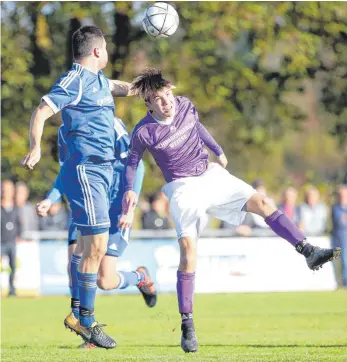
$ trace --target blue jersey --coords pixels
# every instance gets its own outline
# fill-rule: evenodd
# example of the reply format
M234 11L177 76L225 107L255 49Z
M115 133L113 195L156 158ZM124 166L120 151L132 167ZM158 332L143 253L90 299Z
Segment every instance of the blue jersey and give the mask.
M114 145L113 149L114 153L114 158L117 160L113 163L114 173L120 173L124 172L125 166L127 159L129 146L130 142L130 138L126 130L124 123L118 118L114 116L114 123L113 127L114 137ZM58 140L59 162L60 166L62 166L68 157L67 143L64 134L65 134L64 129L65 125L61 125L59 129L58 134ZM56 179L53 187L48 194L47 198L49 198L53 204L64 194L60 176L60 172ZM139 195L139 189L141 188L144 171L144 167L142 163L137 171L137 175L134 188Z
M80 162L88 160L114 160L114 113L115 109L114 100L111 93L108 80L101 71L96 74L79 65L81 64L74 63L70 71L62 75L53 86L49 93L42 98L51 108L55 114L61 110L64 127L62 129L67 151L67 158L73 157Z

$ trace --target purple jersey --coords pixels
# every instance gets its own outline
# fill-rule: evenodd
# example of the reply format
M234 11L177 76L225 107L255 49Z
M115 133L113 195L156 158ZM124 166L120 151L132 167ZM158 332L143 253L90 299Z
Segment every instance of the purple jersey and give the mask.
M161 170L166 181L167 182L186 177L201 175L207 169L208 161L208 153L204 147L204 144L209 148L218 156L224 153L221 147L216 142L206 129L199 121L197 110L190 100L184 97L175 97L176 105L176 110L174 118L170 124L161 124L153 118L150 112L137 124L133 131L130 146L130 151L125 175L126 179L126 190L132 190L135 178L137 165L142 158L143 154L146 149L150 152Z

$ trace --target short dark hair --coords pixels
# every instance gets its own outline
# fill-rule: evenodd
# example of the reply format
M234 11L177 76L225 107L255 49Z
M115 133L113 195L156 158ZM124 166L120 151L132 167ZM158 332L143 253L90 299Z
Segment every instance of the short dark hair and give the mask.
M81 59L91 55L94 48L100 44L96 43L104 38L104 33L97 27L93 25L89 26L84 26L75 31L72 37L72 50L74 59Z
M159 69L151 68L146 68L144 72L134 79L132 83L131 90L137 95L141 97L146 101L148 101L151 94L167 86L171 85L171 82L163 77L162 73Z

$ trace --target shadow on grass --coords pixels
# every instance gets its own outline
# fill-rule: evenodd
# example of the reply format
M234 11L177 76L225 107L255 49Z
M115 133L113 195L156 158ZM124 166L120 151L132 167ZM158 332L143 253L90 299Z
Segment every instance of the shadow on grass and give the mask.
M347 347L347 344L325 345L305 344L307 345L301 344L287 344L271 345L263 344L265 345L257 344L200 344L200 346L211 347L236 347L267 348L336 348Z
M257 344L199 344L200 347L229 347L258 348L274 348L272 349L279 348L340 348L347 347L347 344L325 345L319 345L309 344L305 345L297 344L289 344L269 345L263 344L265 345ZM123 344L122 346L126 347L157 348L180 348L180 345L166 344ZM70 346L64 345L57 348L64 349L69 349L73 350L78 348L75 346Z

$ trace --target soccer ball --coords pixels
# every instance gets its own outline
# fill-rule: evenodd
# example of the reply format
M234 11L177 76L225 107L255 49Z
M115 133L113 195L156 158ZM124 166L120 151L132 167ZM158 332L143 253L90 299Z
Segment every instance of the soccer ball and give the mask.
M174 34L178 27L179 23L179 18L178 14L174 8L169 4L162 2L157 2L147 8L144 19L142 20L142 24L146 33L155 38L165 38Z

